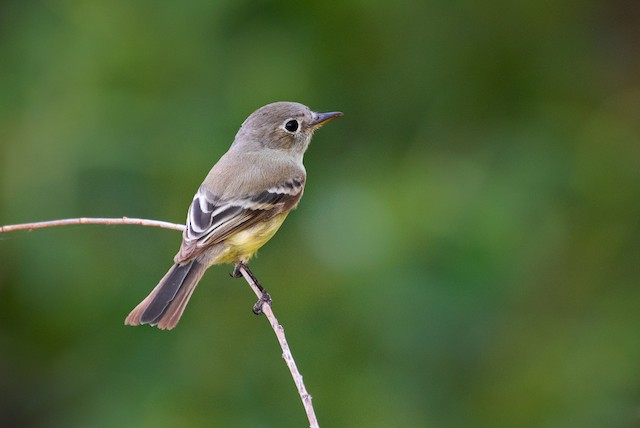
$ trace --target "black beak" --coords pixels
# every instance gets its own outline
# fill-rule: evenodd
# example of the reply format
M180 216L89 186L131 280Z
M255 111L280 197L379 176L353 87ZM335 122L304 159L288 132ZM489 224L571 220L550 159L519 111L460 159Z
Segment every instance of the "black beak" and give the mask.
M343 116L343 112L327 112L325 113L315 113L316 117L315 119L310 125L315 128L319 127L325 123L339 117Z

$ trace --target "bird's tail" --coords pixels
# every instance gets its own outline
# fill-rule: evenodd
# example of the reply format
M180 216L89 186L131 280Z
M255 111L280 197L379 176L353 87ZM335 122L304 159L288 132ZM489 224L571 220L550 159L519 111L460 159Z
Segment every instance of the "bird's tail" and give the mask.
M171 329L176 326L196 286L206 270L205 265L193 260L185 264L174 264L148 296L132 310L125 320L126 325L136 325L147 324L163 329Z

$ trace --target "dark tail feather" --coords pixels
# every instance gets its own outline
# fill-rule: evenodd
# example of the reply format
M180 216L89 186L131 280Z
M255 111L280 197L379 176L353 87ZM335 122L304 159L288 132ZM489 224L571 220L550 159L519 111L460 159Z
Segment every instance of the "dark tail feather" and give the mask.
M206 270L204 266L196 261L192 261L184 265L174 264L153 290L128 316L125 321L126 325L150 324L161 329L173 329L178 322L197 284Z

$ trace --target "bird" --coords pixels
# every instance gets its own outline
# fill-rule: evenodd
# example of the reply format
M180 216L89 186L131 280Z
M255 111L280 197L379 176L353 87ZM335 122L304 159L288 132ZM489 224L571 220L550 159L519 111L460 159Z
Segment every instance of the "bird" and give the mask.
M303 162L303 157L316 130L326 123L344 114L340 112L319 113L302 104L294 102L276 102L264 106L255 111L243 122L227 152L214 165L195 194L189 207L181 245L172 266L147 297L138 304L125 319L125 324L133 326L145 324L169 330L177 325L194 290L208 267L220 264L234 264L233 276L239 276L239 267L245 267L257 250L273 237L291 210L297 206L303 194L306 181L306 172Z

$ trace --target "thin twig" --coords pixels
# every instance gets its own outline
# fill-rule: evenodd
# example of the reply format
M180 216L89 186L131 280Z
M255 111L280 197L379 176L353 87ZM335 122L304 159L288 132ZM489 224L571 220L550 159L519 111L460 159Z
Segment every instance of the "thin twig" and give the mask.
M51 227L86 224L115 225L133 225L157 227L174 230L183 231L186 226L162 221L134 218L122 217L120 218L76 218L2 226L0 226L0 233L4 233L23 230L31 231ZM308 393L287 342L283 327L279 323L272 310L271 305L263 302L262 310L272 327L282 349L282 356L293 378L308 418L310 428L319 428L312 403L312 398ZM249 273L244 265L240 265L240 272L258 297L262 298L262 292Z
M292 355L286 339L283 326L279 323L273 312L270 304L262 300L261 310L268 319L277 337L283 352L282 357L285 361L294 380L307 415L311 428L317 428L318 424L312 403L312 398L307 391L302 378L299 372L294 359ZM258 298L262 298L263 292L254 280L244 264L239 264L239 270Z
M85 224L118 225L134 225L155 227L183 231L185 227L184 225L176 224L162 221L124 217L120 218L81 218L65 219L30 223L2 226L0 226L0 233L3 233L24 230L32 231L33 230L51 227Z

